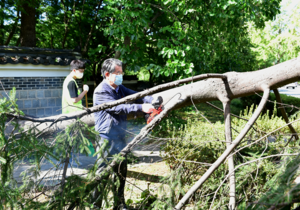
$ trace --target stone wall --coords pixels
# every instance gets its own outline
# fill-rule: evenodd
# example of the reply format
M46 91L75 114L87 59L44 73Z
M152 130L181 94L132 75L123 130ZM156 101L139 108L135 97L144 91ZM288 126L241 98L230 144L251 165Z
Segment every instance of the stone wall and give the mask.
M16 94L17 102L19 109L23 111L27 115L41 117L56 115L62 113L62 109L61 105L62 99L62 85L65 77L28 77L24 78L18 77L0 77L1 84L0 85L0 98L7 97L5 90L8 94L13 87L16 87ZM79 87L81 87L81 81L78 81Z

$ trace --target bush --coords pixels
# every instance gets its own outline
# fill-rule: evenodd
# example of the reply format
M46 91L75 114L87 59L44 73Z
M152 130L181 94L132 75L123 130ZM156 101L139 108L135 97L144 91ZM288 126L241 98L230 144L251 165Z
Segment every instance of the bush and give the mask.
M163 149L165 152L164 159L173 171L183 167L183 171L181 175L183 190L188 190L203 174L208 168L224 151L226 147L224 132L224 124L219 121L213 124L210 123L188 118L185 125L176 128L173 124L173 118L166 120L165 126L170 133L168 137L173 139L166 143ZM243 208L247 202L252 202L258 199L267 190L264 186L266 182L272 178L278 171L278 163L285 159L282 157L275 157L266 159L246 165L236 170L236 183L237 203ZM227 164L222 164L204 184L193 198L199 202L195 205L200 209L208 209L212 203L214 208L225 209L229 199L228 193L230 188L227 179L219 190L214 201L212 199L215 192L228 172ZM276 137L276 141L271 143L267 138L263 138L260 142L239 151L234 157L235 166L245 163L245 162L272 155L281 153L287 149L285 146L286 137L284 133L289 133L288 127L285 127L271 134ZM272 115L268 110L258 118L255 125L255 129L251 129L240 144L238 149L251 143L266 134L285 125L285 123L281 118L277 116L276 104ZM241 119L232 117L232 136L234 140L247 122ZM244 118L250 118L254 109L253 104L249 109L245 109L240 116ZM290 153L298 151L300 146L295 146L288 149ZM293 125L296 129L300 127L299 123Z
M288 106L284 106L286 110L288 116L290 116L296 113L300 109L296 107L300 107L300 98L292 97L293 96L288 96L284 94L280 94L282 102L287 105L290 105ZM259 103L261 99L262 95L260 92L260 94L243 97L241 99L241 108L244 109L245 109L253 104L259 104ZM269 100L264 109L263 113L266 113L268 109L269 110L269 114L270 116L273 115L274 109L274 105L275 104L271 103L276 101L276 97L274 93L270 93ZM280 111L278 111L277 114L277 116L282 116Z

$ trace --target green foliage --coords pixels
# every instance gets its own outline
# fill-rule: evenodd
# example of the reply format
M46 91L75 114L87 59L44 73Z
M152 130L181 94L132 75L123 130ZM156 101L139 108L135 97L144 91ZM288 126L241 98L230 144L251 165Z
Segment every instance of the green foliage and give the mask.
M193 72L197 74L205 72L224 72L232 70L238 71L249 70L253 69L250 64L253 59L250 50L249 40L246 38L247 30L244 23L252 19L256 21L257 25L262 26L261 20L265 19L269 19L276 14L278 2L274 1L260 5L259 1L254 4L249 3L222 1L220 2L214 1L207 5L205 1L170 1L160 2L155 1L142 5L130 2L124 4L126 9L122 11L116 11L114 12L124 18L118 18L106 33L111 35L109 40L116 43L127 68L136 70L140 67L145 67L149 70L152 80L156 78L158 82L173 80L179 78L190 76ZM150 19L156 15L161 15L152 25ZM125 37L130 38L130 46L125 44ZM239 13L234 11L246 11L243 13ZM114 39L122 35L122 39ZM132 46L138 49L132 51ZM254 18L258 14L261 18ZM145 29L147 23L149 27ZM138 15L139 20L135 19Z
M300 103L300 99L295 97L286 95L284 94L280 94L283 105L278 104L277 107L284 107L288 116L292 116L293 115L299 111ZM258 104L261 100L262 96L261 92L260 94L253 95L241 98L241 102L240 107L241 109L245 109L253 104ZM277 115L278 116L282 116L281 111L277 110L279 111L274 110L274 102L276 102L276 97L274 93L270 93L269 97L269 101L266 105L262 113L266 113L268 110L270 117L275 111Z
M79 152L86 155L90 155L91 153L90 148L89 150L90 141L95 141L96 139L97 133L94 129L90 128L84 123L78 119L77 120L74 124L73 124L69 126L63 131L59 133L56 137L56 144L55 146L58 157L63 159L66 158L66 155L71 153L71 151L75 153L79 153Z
M300 9L300 5L298 1L287 0L281 2L281 13L277 15L275 20L270 20L266 23L266 27L259 29L250 24L249 25L249 36L253 45L252 49L256 55L258 63L258 68L265 68L297 57L300 55L299 40L300 33L298 29L300 17L299 13Z
M40 159L45 156L48 160L48 156L55 159L52 148L49 147L48 143L41 139L36 138L32 131L25 133L23 127L22 129L17 121L13 121L13 119L7 117L6 113L10 113L24 115L18 108L15 97L16 93L15 89L10 91L9 96L3 97L0 101L0 130L1 128L0 137L0 166L1 180L0 178L1 185L0 198L2 205L11 208L21 207L24 198L21 197L21 191L28 190L27 187L28 180L24 177L24 184L19 187L13 177L13 172L14 166L24 159L34 157L33 160L35 167L31 169L33 178L37 176L40 165ZM5 130L10 125L12 132L6 134Z
M156 201L151 205L151 209L164 210L171 210L177 203L181 197L185 194L184 189L184 187L181 174L182 174L184 170L182 166L181 166L176 169L176 170L172 171L169 175L165 177L161 180L164 185L161 185L159 189L162 195L162 199L156 199Z
M166 152L166 161L172 169L176 169L181 166L189 170L185 170L186 174L184 177L185 182L190 183L194 180L203 172L203 168L198 165L204 164L203 166L204 168L215 161L222 153L224 149L224 144L218 141L217 143L213 140L219 139L224 132L216 133L214 129L205 122L199 122L188 120L185 128L181 127L180 132L176 132L176 129L173 129L172 141L168 141L163 150ZM223 127L221 123L217 122L213 126L216 130L220 131ZM207 141L199 143L204 137ZM192 162L182 162L184 160L188 160Z
M286 160L293 160L293 158L287 159L283 156L276 156L276 154L284 153L288 154L295 153L299 150L299 146L285 147L289 131L284 122L274 111L272 116L267 112L259 117L256 122L254 128L250 130L236 150L238 150L234 157L234 162L236 167L242 165L235 171L236 177L236 182L237 204L240 205L239 209L244 209L247 204L258 200L266 192L272 187L276 188L277 185L264 185L284 169ZM163 149L165 152L165 160L173 171L175 171L182 166L183 170L180 175L184 192L188 190L190 186L194 184L215 160L222 154L226 147L224 132L224 125L221 121L213 124L199 120L187 119L186 126L174 127L165 138L172 138L165 145ZM228 193L229 189L229 185L228 180L224 179L228 173L228 169L227 164L222 164L203 185L194 196L191 203L195 202L196 209L209 209L211 205L214 208L225 209L229 201ZM232 117L233 139L235 139L246 123L244 120ZM280 130L273 132L271 136L276 137L276 142L271 142L267 139L263 138L257 143L250 146L249 144L260 138L264 135L281 127L284 127ZM254 105L240 113L241 117L249 119L253 113ZM296 130L300 128L300 123L293 123ZM247 162L255 160L261 158L265 159L246 164ZM287 190L294 189L285 184L284 188ZM274 157L264 158L271 155L275 155ZM170 118L169 124L174 119ZM294 172L293 176L299 173ZM278 169L279 163L281 167ZM179 196L179 193L174 196Z
M152 0L147 1L121 0L99 1L87 0L82 2L62 1L38 1L36 31L37 47L72 49L79 46L84 57L90 59L93 65L87 68L86 76L93 77L96 81L100 76L100 64L108 57L120 57L128 70L137 72L147 70L151 83L169 81L207 72L248 71L256 69L256 58L250 49L252 45L248 36L248 22L252 21L255 28L262 28L265 21L272 20L279 12L279 6L280 0L264 1L226 1L213 0L209 2L202 0L180 0L174 1L166 0L162 1ZM21 26L15 14L20 6L21 2L14 3L9 0L5 0L1 8L4 15L0 16L0 21L7 23L0 27L4 41L8 39L11 31L13 35L9 45L18 45L20 27L15 27L16 31L11 29L15 26Z
M58 172L69 165L70 152L88 155L91 153L89 149L90 140L96 140L98 133L78 119L75 123L69 126L62 132L46 138L38 137L39 133L34 132L32 128L26 128L27 130L20 126L19 121L12 118L7 118L8 114L13 114L24 115L18 108L15 97L16 92L14 88L8 96L0 99L0 176L0 196L1 204L0 209L62 209L70 205L80 208L94 208L94 203L97 199L93 198L92 194L97 187L101 192L107 207L111 206L112 200L118 198L117 194L113 196L108 195L119 185L119 180L114 178L109 174L113 174L111 170L96 173L100 164L104 161L108 164L108 160L101 158L108 147L108 142L106 141L95 155L99 156L93 167L89 170L86 177L75 175L67 176L62 172ZM46 173L62 173L61 175L65 180L64 182L54 177L41 176L41 165L44 159L53 164L53 168ZM21 173L23 177L21 186L17 181L13 175L15 167L24 163L30 164L31 167ZM106 181L98 181L96 177L100 174L107 178ZM117 162L125 158L119 157L115 157ZM42 195L46 195L45 199L41 199ZM7 129L12 131L8 133ZM51 178L54 178L54 182Z
M266 207L276 206L281 207L285 207L281 209L290 209L293 207L293 203L299 203L299 195L300 187L299 182L295 182L295 180L299 174L299 169L300 159L298 155L296 158L284 158L278 170L278 173L268 180L264 186L264 190L268 191L263 195L261 197L255 204L251 203L247 208L248 209L255 210L253 209L259 210L266 209Z
M126 203L129 207L132 204L139 205L139 208L142 209L154 209L150 206L152 206L155 201L156 203L157 198L157 195L154 196L152 193L153 190L147 190L149 189L142 191L140 198L140 199L134 202L130 199L128 199Z

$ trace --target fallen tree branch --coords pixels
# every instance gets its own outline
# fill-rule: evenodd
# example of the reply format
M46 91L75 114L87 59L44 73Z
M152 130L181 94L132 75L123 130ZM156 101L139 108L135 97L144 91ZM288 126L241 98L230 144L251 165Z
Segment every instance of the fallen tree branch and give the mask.
M259 105L243 129L237 137L232 143L224 152L214 163L203 175L190 189L178 203L175 207L176 210L178 210L182 208L186 203L190 197L194 194L211 175L225 160L230 154L238 145L247 133L261 113L268 99L270 90L269 87L264 86L266 87L261 87L264 89L264 93L261 101Z
M299 80L300 74L300 59L296 58L273 66L262 70L241 73L235 72L230 72L223 74L219 74L215 75L211 74L200 75L195 77L177 81L170 83L158 86L124 98L120 100L105 104L78 112L72 115L60 115L63 117L50 128L48 123L44 123L45 122L55 121L59 116L55 116L44 118L33 118L29 120L44 122L38 127L38 130L43 130L46 126L49 129L42 135L49 135L63 129L70 124L74 123L77 117L90 126L94 126L94 118L90 113L94 112L134 100L141 97L154 93L152 97L161 96L165 104L175 93L181 93L185 101L173 108L175 109L187 106L192 105L191 96L195 104L216 100L220 100L225 97L229 98L231 100L235 98L251 95L258 93L263 92L262 86L266 85L272 89L277 88L289 83ZM207 79L167 90L166 89L191 81L207 78ZM126 116L128 120L135 117L143 117L142 114L130 114ZM210 78L212 77L219 77L217 78Z
M229 180L229 199L230 197L229 204L229 209L235 210L236 200L236 188L235 181L234 164L234 160L232 155L229 159L228 157L228 168L230 175L231 173ZM231 144L232 140L231 124L230 105L230 100L228 100L223 102L224 115L225 131L225 135L227 148L229 148Z
M48 117L38 118L26 116L11 114L7 114L7 116L12 117L23 120L34 122L39 122L43 123L50 122L58 122L72 119L81 118L86 115L89 114L96 112L122 104L130 102L154 93L174 87L178 86L178 85L190 82L208 78L215 78L226 79L227 77L226 75L222 74L203 74L201 75L200 75L172 82L157 86L147 90L142 91L137 93L109 103L106 103L96 106L80 111L74 113Z

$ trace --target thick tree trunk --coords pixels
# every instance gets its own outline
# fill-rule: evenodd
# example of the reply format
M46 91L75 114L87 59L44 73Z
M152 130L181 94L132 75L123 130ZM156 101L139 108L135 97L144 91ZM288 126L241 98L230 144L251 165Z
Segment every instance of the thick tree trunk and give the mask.
M0 13L0 45L3 45L4 43L5 30L4 27L4 17L5 3L6 2L2 1L0 3L1 12Z
M27 1L22 0L21 21L21 30L20 34L21 40L21 46L30 47L35 47L36 45L36 12L37 0Z

